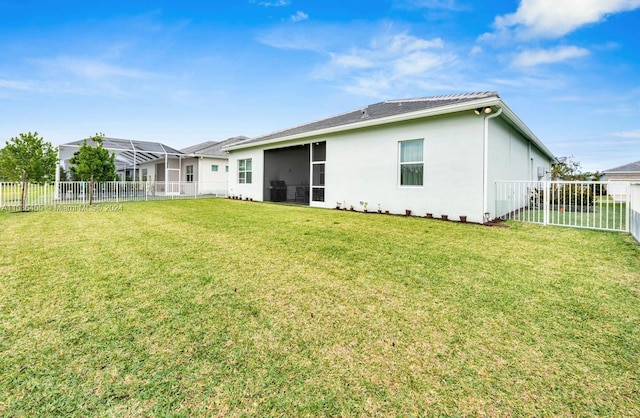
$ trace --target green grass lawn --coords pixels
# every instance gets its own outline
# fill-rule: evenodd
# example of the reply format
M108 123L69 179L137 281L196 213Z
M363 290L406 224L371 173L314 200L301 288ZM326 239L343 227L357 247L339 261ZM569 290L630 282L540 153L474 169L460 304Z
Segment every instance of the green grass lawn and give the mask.
M39 185L33 185L29 184L27 188L27 202L33 205L51 204L55 190L55 185L51 184ZM22 188L21 183L8 183L0 184L0 208L14 206L19 208L21 204L22 194Z
M503 228L392 216L218 199L128 203L118 212L0 213L0 416L431 416L640 416L640 247L629 235L515 223Z
M625 230L628 226L627 211L627 207L626 203L601 201L603 202L596 202L589 210L584 212L565 210L561 209L561 205L551 206L549 213L549 224L560 226L572 226L584 228L589 228L615 230ZM529 222L544 223L544 210L533 209L531 210L523 210L513 215L511 219Z

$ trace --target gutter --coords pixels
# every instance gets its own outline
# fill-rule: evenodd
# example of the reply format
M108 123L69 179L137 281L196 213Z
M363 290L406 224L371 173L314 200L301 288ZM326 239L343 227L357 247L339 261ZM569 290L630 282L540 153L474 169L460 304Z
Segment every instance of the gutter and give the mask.
M488 148L489 150L489 120L497 117L501 115L504 109L501 106L495 113L488 115L484 116L483 144L483 205L484 221L489 223L490 219L490 213L488 209L488 177L489 155Z

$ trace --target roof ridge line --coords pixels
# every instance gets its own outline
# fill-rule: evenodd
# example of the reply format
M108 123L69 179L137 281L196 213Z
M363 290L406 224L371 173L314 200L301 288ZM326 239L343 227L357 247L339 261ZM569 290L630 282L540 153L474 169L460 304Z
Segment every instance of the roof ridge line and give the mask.
M500 97L499 96L497 91L486 91L482 92L460 93L453 94L430 96L426 96L417 98L399 99L386 100L382 103L416 102L425 101L436 101L446 99L463 99L484 98L494 96Z

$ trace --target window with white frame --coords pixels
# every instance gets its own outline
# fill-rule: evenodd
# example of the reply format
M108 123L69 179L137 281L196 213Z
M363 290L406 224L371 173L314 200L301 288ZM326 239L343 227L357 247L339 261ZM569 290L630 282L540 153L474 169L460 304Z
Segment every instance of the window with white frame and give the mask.
M423 139L415 139L417 140L400 141L399 144L400 149L399 152L400 159L399 163L400 177L400 186L423 186L424 178Z
M186 168L186 181L189 182L193 182L194 180L194 172L193 165L187 165Z
M218 165L212 164L211 167L211 172L218 172Z
M225 165L225 172L229 173L227 172L229 172L229 166L227 165Z
M244 159L238 160L238 183L243 184L243 183L250 184L252 183L252 159L250 158L248 159Z
M148 169L144 168L143 170L142 168L142 174L141 172L142 177L141 181L147 181L148 173Z

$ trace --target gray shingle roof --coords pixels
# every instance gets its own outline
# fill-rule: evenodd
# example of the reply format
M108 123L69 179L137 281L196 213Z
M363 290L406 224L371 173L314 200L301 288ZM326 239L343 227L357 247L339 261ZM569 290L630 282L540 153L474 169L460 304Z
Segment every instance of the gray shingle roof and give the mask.
M242 136L237 136L219 142L213 141L208 141L188 147L184 148L180 150L183 154L188 155L203 156L224 158L228 158L227 153L221 149L223 148L246 140L249 138Z
M183 148L180 151L185 154L199 153L200 152L216 145L219 142L213 141L207 141L202 143Z
M370 105L366 107L324 119L268 134L260 137L253 138L245 143L261 142L266 140L311 132L323 129L347 125L368 120L376 119L445 106L469 101L493 97L499 98L498 92L478 92L474 93L456 94L408 99L390 100Z
M621 166L606 170L604 170L604 173L608 173L625 172L623 173L632 172L640 172L640 161L636 161L636 162L629 163Z

